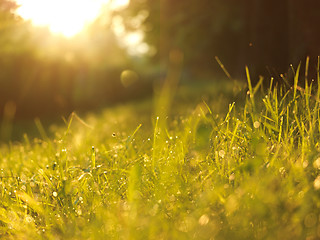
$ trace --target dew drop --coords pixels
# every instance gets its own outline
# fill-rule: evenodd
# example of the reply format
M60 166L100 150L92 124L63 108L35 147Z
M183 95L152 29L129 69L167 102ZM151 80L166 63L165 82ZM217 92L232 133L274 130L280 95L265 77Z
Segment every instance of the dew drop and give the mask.
M226 157L225 156L225 151L224 150L220 150L219 152L219 156L222 158Z
M256 121L255 121L253 125L254 125L254 128L259 128L260 126L260 122Z
M208 224L210 220L208 216L205 214L203 215L199 218L199 221L198 221L200 225L204 226Z

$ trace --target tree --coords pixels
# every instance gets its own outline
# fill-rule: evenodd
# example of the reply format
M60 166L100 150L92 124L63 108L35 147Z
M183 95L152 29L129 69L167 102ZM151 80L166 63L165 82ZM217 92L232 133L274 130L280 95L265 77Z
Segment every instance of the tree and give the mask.
M19 47L16 46L17 42L16 37L17 36L16 29L19 25L20 21L16 15L14 14L14 10L16 10L17 6L15 2L7 0L0 0L0 53L1 57L0 62L0 111L2 111L3 106L8 98L10 98L10 92L12 83L7 79L11 77L9 75L13 73L13 69L10 70L9 66L12 59L10 56L15 55L18 50L19 52Z
M271 75L275 76L286 72L290 63L295 64L310 54L314 59L319 53L320 34L317 25L320 19L318 12L320 1L316 0L283 0L279 1L273 0L231 0L227 1L219 0L162 0L158 1L148 0L132 0L130 6L125 13L120 13L130 26L131 19L145 9L150 14L143 23L143 29L145 29L145 41L157 47L157 53L154 59L160 62L165 62L171 49L178 48L184 52L186 68L192 69L196 72L215 72L213 58L217 55L233 75L243 75L245 65L249 65L255 75Z

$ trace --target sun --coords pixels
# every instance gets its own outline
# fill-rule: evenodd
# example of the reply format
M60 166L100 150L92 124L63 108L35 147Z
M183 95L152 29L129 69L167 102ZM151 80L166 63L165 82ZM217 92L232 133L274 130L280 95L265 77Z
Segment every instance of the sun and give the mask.
M36 26L48 26L51 32L64 35L66 37L72 37L81 32L85 26L96 19L104 6L108 6L110 10L120 8L128 5L130 0L15 0L20 7L17 9L17 13L25 20L31 20L32 24Z

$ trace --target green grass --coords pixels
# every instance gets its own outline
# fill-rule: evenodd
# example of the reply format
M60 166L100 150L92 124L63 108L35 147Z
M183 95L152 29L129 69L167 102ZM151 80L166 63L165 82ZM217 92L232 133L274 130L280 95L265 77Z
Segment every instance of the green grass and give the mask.
M65 127L54 127L50 129L56 137L50 138L38 120L37 124L42 137L32 140L26 136L21 143L8 144L1 146L0 161L0 238L7 239L320 239L320 148L319 144L320 128L320 90L306 84L302 89L298 84L298 70L293 88L272 85L265 91L260 83L255 87L251 85L250 75L247 69L249 92L244 94L245 102L226 104L227 100L217 95L210 96L204 101L193 99L186 104L186 99L178 96L177 101L171 102L172 93L164 91L154 103L154 108L147 102L123 105L104 110L98 115L93 113L82 119L73 114L66 122ZM182 87L183 96L192 94Z

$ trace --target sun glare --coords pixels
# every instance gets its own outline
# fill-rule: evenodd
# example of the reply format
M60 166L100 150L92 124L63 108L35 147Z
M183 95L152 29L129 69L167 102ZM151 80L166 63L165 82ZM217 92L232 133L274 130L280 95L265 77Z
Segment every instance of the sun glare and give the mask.
M82 31L86 25L93 21L97 18L103 7L108 5L109 9L119 9L129 4L129 0L17 0L19 6L17 12L24 20L30 20L36 26L48 26L51 32L69 37L74 36Z

